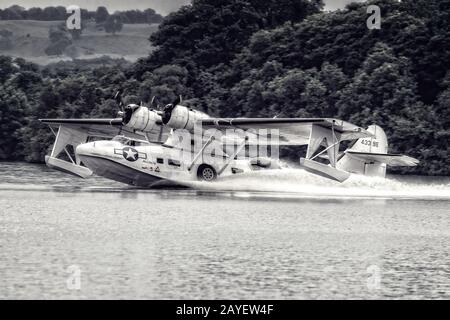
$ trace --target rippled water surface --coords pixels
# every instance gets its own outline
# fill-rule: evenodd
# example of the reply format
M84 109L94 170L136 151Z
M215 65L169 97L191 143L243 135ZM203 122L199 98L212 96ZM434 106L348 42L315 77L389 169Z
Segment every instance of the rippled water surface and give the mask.
M212 184L194 183L192 190L139 190L99 178L81 180L35 165L1 163L0 169L0 298L77 299L93 298L146 299L305 299L450 298L450 178L400 178L378 179L354 177L341 185L296 169L231 179Z

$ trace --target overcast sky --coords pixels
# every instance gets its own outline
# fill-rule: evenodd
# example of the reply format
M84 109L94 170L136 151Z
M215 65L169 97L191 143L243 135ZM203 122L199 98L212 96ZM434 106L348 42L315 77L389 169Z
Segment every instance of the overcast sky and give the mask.
M16 4L27 8L34 7L56 6L60 5L64 6L75 5L92 10L96 9L99 6L106 6L111 13L117 10L134 9L143 9L152 8L164 15L176 10L181 6L190 2L190 0L38 0L40 1L32 0L0 0L0 7L3 8ZM331 10L344 7L348 3L353 1L351 0L324 0L326 4L326 9ZM356 0L360 2L364 0Z

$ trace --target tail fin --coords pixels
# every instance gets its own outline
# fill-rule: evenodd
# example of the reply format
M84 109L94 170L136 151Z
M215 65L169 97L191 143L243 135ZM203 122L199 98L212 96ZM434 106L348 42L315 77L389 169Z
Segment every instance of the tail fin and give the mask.
M363 138L358 140L348 149L344 153L344 154L337 164L338 169L353 173L369 176L382 177L386 177L386 169L387 165L392 166L416 166L419 162L418 160L404 155L396 154L388 154L388 144L387 137L383 129L375 124L366 129L373 134L374 138Z
M372 125L366 130L375 135L374 138L362 138L356 141L350 148L346 150L344 154L337 164L337 168L352 173L370 176L385 177L387 164L385 163L365 158L369 155L387 155L388 145L387 137L383 129L376 125ZM361 157L354 157L352 154L357 154Z

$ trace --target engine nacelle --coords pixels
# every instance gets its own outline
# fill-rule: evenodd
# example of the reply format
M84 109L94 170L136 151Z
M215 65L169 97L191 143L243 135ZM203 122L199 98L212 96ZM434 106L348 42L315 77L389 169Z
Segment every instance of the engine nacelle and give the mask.
M184 129L192 131L197 120L209 118L209 116L202 112L184 107L186 106L176 105L178 106L166 108L163 115L162 120L164 124L174 129Z
M146 133L158 133L161 129L162 122L161 117L158 113L145 107L136 105L128 105L125 110L125 116L123 120L123 124L127 127L134 130L139 131Z

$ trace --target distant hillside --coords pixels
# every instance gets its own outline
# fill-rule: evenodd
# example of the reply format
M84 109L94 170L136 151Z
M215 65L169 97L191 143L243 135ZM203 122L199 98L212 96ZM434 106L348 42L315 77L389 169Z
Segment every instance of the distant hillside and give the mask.
M138 24L124 24L123 30L116 35L112 35L96 28L95 23L88 23L80 39L73 42L76 49L78 59L88 59L95 58L106 55L115 58L124 58L131 61L135 61L139 58L147 56L153 49L149 40L150 35L157 30L158 25ZM49 31L50 27L60 25L62 21L24 21L14 20L12 21L0 21L0 30L8 30L14 33L11 38L13 45L12 49L6 50L0 50L0 55L7 55L15 57L21 57L33 62L40 64L46 64L63 60L70 60L71 58L67 56L47 56L44 51L49 45Z

